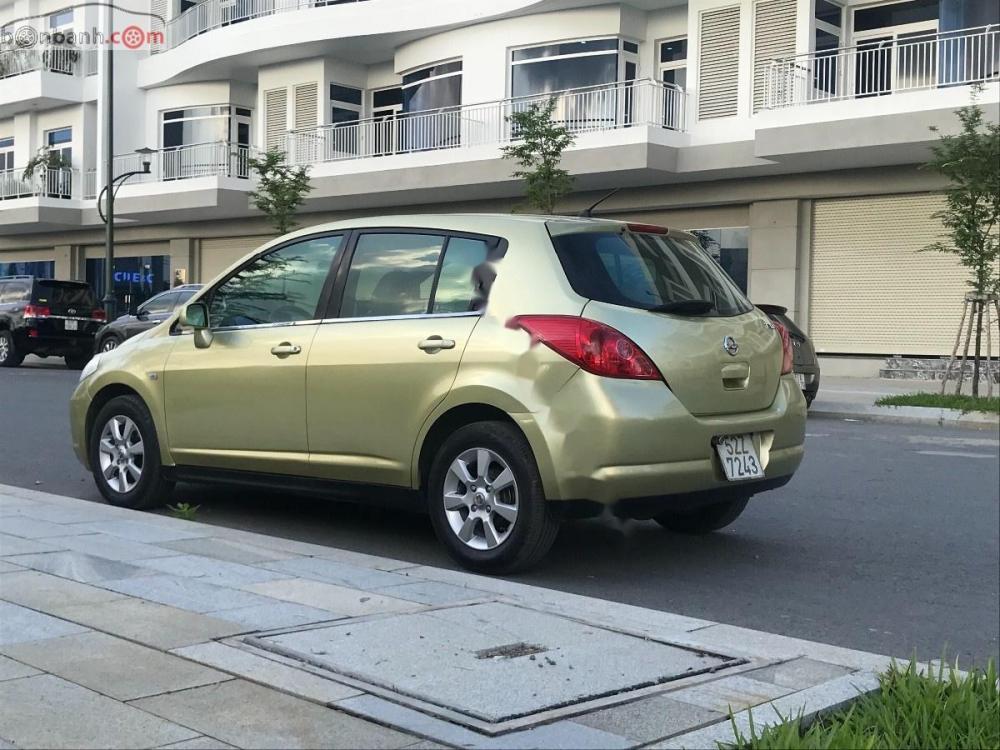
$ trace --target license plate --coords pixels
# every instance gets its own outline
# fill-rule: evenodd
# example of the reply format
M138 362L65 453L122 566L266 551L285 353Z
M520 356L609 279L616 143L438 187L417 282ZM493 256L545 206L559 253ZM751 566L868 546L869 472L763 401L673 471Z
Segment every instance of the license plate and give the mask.
M65 331L78 331L78 321L74 320L65 320Z
M721 436L716 439L716 449L721 461L727 480L732 481L740 481L760 478L764 478L764 472L754 446L752 433L737 435Z
M800 389L805 389L805 378L804 374L798 373L794 373L794 377L797 384Z

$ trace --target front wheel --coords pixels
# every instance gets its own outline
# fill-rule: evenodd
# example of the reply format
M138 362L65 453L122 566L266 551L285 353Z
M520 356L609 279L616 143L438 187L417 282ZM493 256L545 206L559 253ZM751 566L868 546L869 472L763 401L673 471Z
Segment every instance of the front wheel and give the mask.
M657 523L671 531L688 534L705 534L724 528L734 522L741 514L749 503L750 495L733 500L721 502L691 510L677 511L664 511L654 517Z
M558 532L559 522L548 505L531 448L522 433L514 425L497 421L470 424L459 429L444 442L433 461L428 481L428 501L431 518L436 534L453 558L468 569L489 573L508 573L534 565L548 552Z
M106 352L116 349L122 342L118 336L114 335L109 335L104 338L99 346L99 351Z
M146 509L166 504L174 484L163 479L158 441L154 423L143 401L137 396L120 396L111 400L101 408L93 422L88 444L91 469L98 488L109 504L134 509Z

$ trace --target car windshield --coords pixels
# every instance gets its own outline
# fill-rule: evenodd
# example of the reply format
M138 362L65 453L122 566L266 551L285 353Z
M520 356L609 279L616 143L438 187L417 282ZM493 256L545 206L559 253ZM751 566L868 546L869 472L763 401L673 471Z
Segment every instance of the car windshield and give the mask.
M736 285L717 264L695 241L660 234L608 231L561 234L552 238L559 259L570 283L578 294L593 300L629 307L688 315L727 317L747 313L754 308Z
M36 303L62 308L67 307L75 307L88 310L97 307L96 302L91 288L85 284L48 280L40 280L36 281L35 299Z

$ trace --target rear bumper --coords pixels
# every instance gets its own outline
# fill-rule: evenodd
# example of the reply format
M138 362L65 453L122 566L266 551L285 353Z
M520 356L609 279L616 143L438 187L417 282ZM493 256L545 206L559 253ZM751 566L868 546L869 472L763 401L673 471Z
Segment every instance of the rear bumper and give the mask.
M520 423L534 450L549 500L586 500L609 506L637 499L672 498L678 503L706 504L728 493L752 494L788 481L802 461L807 402L791 376L782 377L774 402L767 409L755 412L696 417L690 414L666 386L659 382L619 380L596 377L580 371L568 382L547 411L520 415ZM753 433L766 476L764 482L740 484L727 481L711 441L717 435Z
M94 335L101 325L91 321L78 321L79 331L66 331L61 327L65 325L64 320L52 318L35 319L26 320L25 325L15 330L15 344L21 352L51 355L71 354L89 352L93 349Z

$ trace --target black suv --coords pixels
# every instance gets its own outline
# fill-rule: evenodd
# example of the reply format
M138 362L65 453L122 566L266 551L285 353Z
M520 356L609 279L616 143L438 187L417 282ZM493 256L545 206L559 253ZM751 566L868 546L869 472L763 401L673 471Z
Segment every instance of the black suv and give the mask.
M17 367L27 354L64 357L67 367L80 370L92 356L95 335L105 321L105 314L98 304L92 289L87 283L37 278L30 276L0 276L0 367Z

